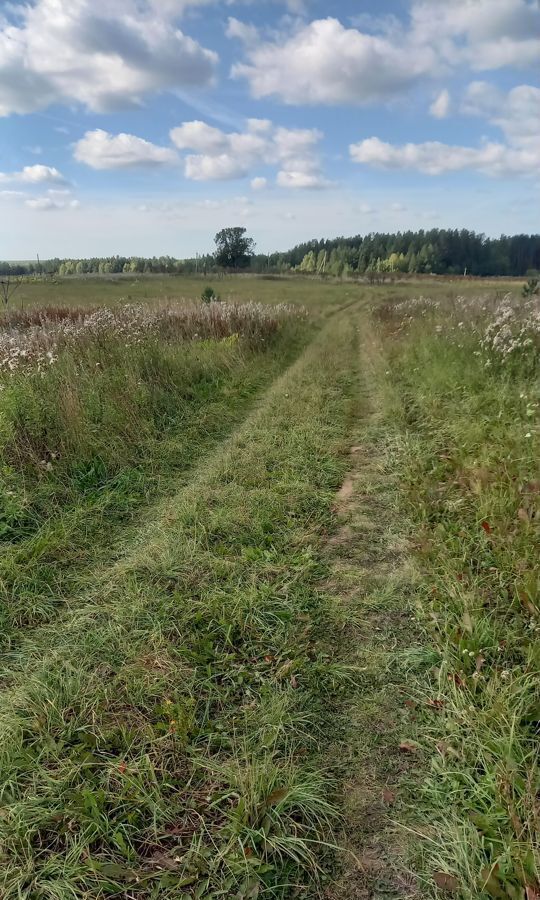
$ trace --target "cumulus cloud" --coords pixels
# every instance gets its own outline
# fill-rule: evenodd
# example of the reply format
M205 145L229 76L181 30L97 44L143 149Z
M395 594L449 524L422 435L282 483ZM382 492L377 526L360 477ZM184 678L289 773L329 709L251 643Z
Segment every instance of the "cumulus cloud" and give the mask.
M536 0L453 0L452 4L442 3L438 0L415 0L411 10L411 33L418 44L434 42L441 57L451 65L468 65L475 70L487 70L510 66L524 67L536 65L540 54L540 7Z
M396 169L415 170L432 176L450 172L473 170L492 176L534 175L538 173L540 162L540 148L525 149L513 148L501 143L487 142L478 148L444 144L439 142L409 143L399 146L384 142L375 136L350 146L350 154L353 162L388 170Z
M0 173L0 182L18 182L32 185L45 183L58 184L66 184L67 182L65 178L57 168L40 164L29 166L25 166L22 170L11 173Z
M507 92L502 91L493 85L483 81L477 81L468 85L462 105L462 112L468 115L484 118L502 130L509 144L515 147L533 149L540 147L540 88L529 85L520 85Z
M74 155L77 160L97 170L118 169L141 167L151 168L174 164L179 158L173 149L159 146L134 135L123 133L114 135L100 129L87 132L75 145Z
M291 32L290 22L283 33L271 33L268 38L252 25L233 19L229 20L228 35L243 41L245 60L234 65L231 71L234 77L246 79L255 97L275 96L290 104L360 104L385 101L395 97L429 77L449 73L452 69L467 67L477 70L487 70L510 66L534 66L540 57L540 6L536 0L455 0L451 3L443 3L439 0L412 0L408 21L386 16L357 17L358 27L346 27L335 17L297 23ZM449 100L443 92L432 106L432 114L441 118L448 113Z
M251 182L251 188L255 191L259 191L264 190L268 186L268 182L267 178L258 176L252 179Z
M101 0L36 0L33 4L8 6L11 19L0 19L0 115L34 112L54 103L79 103L94 111L105 112L126 106L141 104L150 93L208 84L212 82L217 55L183 33L172 18L175 12L159 0L122 0L112 3Z
M246 176L258 165L278 166L277 183L281 186L296 188L325 187L328 183L322 175L316 147L323 134L315 129L288 129L274 126L268 119L248 119L244 132L225 132L201 121L186 122L171 131L171 140L180 151L196 151L185 156L185 173L188 178L199 181L232 179Z
M450 92L445 88L438 95L430 106L430 113L433 117L441 119L445 118L449 115L451 104Z
M285 41L279 37L269 42L246 42L247 63L235 64L232 71L234 77L247 78L254 96L261 97L276 95L289 104L317 104L362 103L385 100L410 86L435 66L434 52L426 45L412 56L408 48L383 36L367 34L353 28L346 28L335 18L330 17L303 25Z

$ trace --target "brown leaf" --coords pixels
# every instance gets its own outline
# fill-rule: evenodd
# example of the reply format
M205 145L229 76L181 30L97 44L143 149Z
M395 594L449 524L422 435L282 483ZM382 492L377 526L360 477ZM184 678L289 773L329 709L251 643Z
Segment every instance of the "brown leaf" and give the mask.
M441 710L444 706L444 700L440 699L432 699L430 698L427 702L428 706L434 709Z
M266 806L276 806L280 803L288 796L290 788L281 788L274 791L267 797L266 802Z
M447 873L439 872L434 874L434 880L437 886L442 890L449 893L456 893L459 889L459 883L456 877Z
M291 675L290 683L293 689L297 689L298 687L298 680L295 674Z
M485 659L482 655L478 655L476 658L476 672L479 673L484 665L485 663Z
M460 688L465 686L465 681L463 677L457 673L447 675L449 681L454 681L455 685Z
M385 804L389 806L393 805L396 800L396 795L392 791L388 789L384 789L382 792L382 799Z
M481 522L481 526L486 533L488 535L492 533L492 530L490 525L488 521L485 520Z
M526 900L540 900L540 886L538 883L535 886L531 885L526 885Z
M526 509L522 507L522 508L518 509L517 516L518 519L523 522L528 524L530 520L529 514L527 510Z

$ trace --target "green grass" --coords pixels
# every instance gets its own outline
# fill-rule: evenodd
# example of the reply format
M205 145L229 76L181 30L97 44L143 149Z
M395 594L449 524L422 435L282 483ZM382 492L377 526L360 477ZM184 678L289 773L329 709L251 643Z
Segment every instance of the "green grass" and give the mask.
M373 286L242 276L215 284L222 297L306 305L313 324L285 320L268 341L252 342L232 329L224 339L144 338L139 345L118 337L69 347L44 374L2 375L0 398L2 643L0 729L0 893L5 900L122 897L160 898L352 897L459 897L463 900L534 900L538 894L539 583L538 578L538 388L531 356L489 368L450 283ZM204 280L155 277L137 280L87 279L23 285L17 303L94 306L200 296ZM442 306L394 309L395 304L428 291ZM348 847L343 877L337 871L334 842L341 832ZM404 834L411 838L415 876L403 870ZM352 497L335 500L346 473L353 482ZM366 304L378 309L376 338ZM473 296L479 286L460 283L458 291ZM475 306L475 328L488 313Z
M287 326L265 349L237 340L159 343L149 339L127 347L114 335L105 341L62 353L58 362L43 374L19 374L3 380L0 455L2 470L0 522L0 618L3 647L26 628L55 617L83 577L92 577L91 566L114 558L118 541L125 539L125 527L141 518L143 508L160 496L175 490L200 456L210 450L240 420L255 395L276 376L298 350L301 340L297 327Z
M451 309L415 319L396 339L395 324L385 330L393 397L393 421L397 421L401 447L395 461L402 474L406 514L416 523L413 538L424 578L419 589L420 619L427 627L440 659L431 679L417 686L417 732L429 765L418 799L419 833L426 836L423 867L432 891L434 883L465 899L536 897L539 883L538 760L540 608L538 509L538 383L528 357L521 364L487 366L477 338L466 322L458 328Z
M458 287L446 280L413 281L401 284L374 286L329 280L325 281L294 276L272 277L246 275L236 276L165 276L156 275L140 277L122 276L118 277L104 276L89 278L75 277L25 281L17 290L10 305L15 309L37 306L86 305L101 305L112 306L125 302L143 303L155 300L199 300L206 285L212 286L223 300L255 301L272 304L284 302L304 305L311 309L333 310L336 306L367 297L383 300L393 296L401 298L426 294L433 296L455 296L456 292L467 295L489 290L515 290L515 281L504 281L460 282Z
M338 451L347 425L353 335L345 318L333 319L300 360L277 382L257 409L222 447L197 465L187 485L161 504L115 564L95 573L95 580L68 604L61 621L30 630L3 663L4 692L0 723L2 895L59 898L78 896L208 897L285 896L317 875L316 850L334 816L328 786L312 763L318 741L318 710L347 672L331 659L333 605L315 586L325 572L316 548L322 532L332 524L331 501L343 470Z

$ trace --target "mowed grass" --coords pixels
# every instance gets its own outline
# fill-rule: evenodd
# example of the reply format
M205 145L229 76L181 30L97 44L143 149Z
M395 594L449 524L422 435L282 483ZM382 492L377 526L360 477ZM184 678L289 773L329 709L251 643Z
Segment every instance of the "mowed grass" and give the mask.
M350 412L355 332L346 316L332 318L301 358L279 379L228 441L197 463L188 482L157 507L114 564L93 570L93 580L66 604L62 618L29 630L3 659L0 723L0 823L1 889L3 897L211 897L303 896L317 879L318 842L328 840L332 820L331 789L314 764L327 697L352 674L332 658L333 604L316 588L325 571L317 550L321 536L332 524L331 501L344 469L339 454Z
M416 686L414 717L427 771L414 801L417 833L424 853L423 869L429 895L518 900L540 897L540 848L538 739L540 683L539 478L539 428L538 335L523 335L507 359L481 345L482 333L498 317L497 308L482 300L469 310L468 304L386 308L383 315L383 339L390 358L388 376L392 406L391 420L399 435L395 464L402 477L405 515L416 523L412 537L423 576L419 592L419 615L441 660L429 678Z

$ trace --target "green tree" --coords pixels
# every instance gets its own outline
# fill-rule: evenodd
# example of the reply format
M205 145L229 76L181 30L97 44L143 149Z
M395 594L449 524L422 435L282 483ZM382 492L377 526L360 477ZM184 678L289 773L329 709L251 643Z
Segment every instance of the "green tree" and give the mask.
M316 269L316 262L314 252L310 250L310 252L306 254L299 265L298 270L305 273L314 273Z
M248 266L252 257L254 256L255 244L254 240L246 235L246 228L242 227L231 227L222 230L216 234L215 238L216 250L214 255L216 263L223 268L233 269L244 268Z

